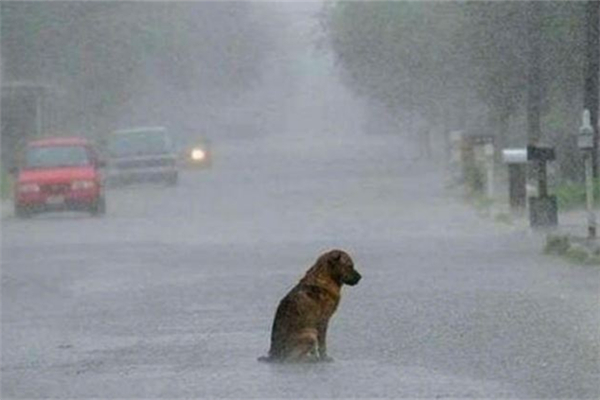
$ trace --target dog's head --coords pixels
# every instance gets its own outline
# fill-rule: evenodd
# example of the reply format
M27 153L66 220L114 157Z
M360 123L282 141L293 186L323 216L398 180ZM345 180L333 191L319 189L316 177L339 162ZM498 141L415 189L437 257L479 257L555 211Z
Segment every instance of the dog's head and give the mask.
M326 263L328 269L331 277L339 284L347 284L352 286L357 284L361 278L361 274L356 271L354 267L354 264L351 258L345 251L335 249L328 252L321 256L322 260Z

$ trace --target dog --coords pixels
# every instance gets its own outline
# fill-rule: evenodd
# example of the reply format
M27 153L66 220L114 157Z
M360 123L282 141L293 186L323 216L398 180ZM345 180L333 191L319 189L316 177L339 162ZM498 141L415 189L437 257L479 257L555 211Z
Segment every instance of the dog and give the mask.
M355 270L353 261L345 251L335 249L322 254L299 282L280 302L277 308L272 328L269 355L258 359L263 362L303 362L334 361L327 354L326 338L329 321L336 310L340 300L342 284L353 286L361 280L361 275Z

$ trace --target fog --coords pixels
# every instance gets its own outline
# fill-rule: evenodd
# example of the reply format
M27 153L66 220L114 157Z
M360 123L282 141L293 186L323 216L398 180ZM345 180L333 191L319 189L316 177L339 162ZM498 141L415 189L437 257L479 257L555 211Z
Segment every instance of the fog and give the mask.
M599 271L542 254L545 233L531 230L522 216L504 225L492 213L508 208L504 165L497 161L497 193L489 210L480 208L450 150L450 132L491 135L499 146L527 143L523 62L526 52L515 39L526 30L518 2L200 2L4 2L0 5L2 65L2 171L15 189L3 189L1 213L1 398L598 398L600 391ZM269 352L273 319L279 302L323 252L336 248L348 251L362 277L359 285L342 287L341 301L326 334L331 363L269 364L256 361ZM29 140L56 136L83 136L99 151L98 174L106 209L62 210L49 200L65 201L66 193L50 193L40 213L20 211L18 202L27 172L23 150ZM567 178L578 166L571 142L557 133L574 119L567 111L580 106L582 53L579 5L547 2L544 46L556 52L545 61L547 92L543 139L561 149L557 176ZM106 150L115 130L163 126L175 146L163 155L136 153L122 160ZM117 181L125 166L151 166L163 181ZM59 167L44 176L53 185L85 179L58 174ZM190 149L202 147L209 159L192 160Z
M36 82L49 86L42 97L42 131L53 134L74 132L100 141L112 130L134 126L167 126L182 146L198 138L209 138L219 145L227 146L243 139L262 139L261 143L288 149L309 146L312 151L359 140L365 129L365 99L357 97L341 83L340 72L321 21L322 4L318 2L291 2L281 5L269 3L228 3L128 4L97 3L93 5L55 3L51 4L4 4L4 53L3 82L10 83ZM32 127L23 122L14 126L7 124L5 135L7 146L20 141ZM8 115L15 99L6 97L5 121L28 117ZM48 33L43 41L37 40L35 28ZM36 28L27 18L38 18L40 26Z

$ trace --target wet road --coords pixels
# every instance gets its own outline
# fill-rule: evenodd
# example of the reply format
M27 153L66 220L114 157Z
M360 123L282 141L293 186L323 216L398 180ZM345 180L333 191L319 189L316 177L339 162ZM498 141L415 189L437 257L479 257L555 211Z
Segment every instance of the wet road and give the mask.
M436 171L419 172L416 164L395 156L383 147L368 156L333 151L302 158L259 149L223 153L211 171L185 171L180 185L173 190L158 186L135 187L110 191L108 216L96 219L83 214L52 214L21 222L9 217L2 220L2 397L133 398L181 397L328 398L336 397L515 398L600 398L599 269L571 266L539 254L541 238L526 231L492 224L447 195ZM358 286L344 289L342 302L329 330L329 354L337 360L330 364L285 366L260 364L255 359L268 351L270 327L276 304L321 251L335 246L349 250L364 278Z

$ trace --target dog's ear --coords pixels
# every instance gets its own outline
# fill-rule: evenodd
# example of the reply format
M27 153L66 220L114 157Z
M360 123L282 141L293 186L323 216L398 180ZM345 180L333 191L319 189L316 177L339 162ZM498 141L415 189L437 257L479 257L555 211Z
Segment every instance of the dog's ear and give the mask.
M342 252L338 250L335 250L331 251L331 261L336 262L340 261L342 256Z

